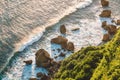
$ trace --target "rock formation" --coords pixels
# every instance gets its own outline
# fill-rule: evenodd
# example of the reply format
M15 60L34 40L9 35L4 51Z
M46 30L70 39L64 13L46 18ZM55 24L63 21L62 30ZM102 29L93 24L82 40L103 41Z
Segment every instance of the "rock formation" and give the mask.
M106 41L105 42L110 40L110 35L108 34L104 34L103 37L102 41Z
M105 7L109 6L109 1L105 0L101 0L101 4L104 8Z
M66 29L65 25L61 25L60 27L60 31L63 35L64 34L66 33Z
M101 14L98 16L103 17L111 17L111 10L103 10Z

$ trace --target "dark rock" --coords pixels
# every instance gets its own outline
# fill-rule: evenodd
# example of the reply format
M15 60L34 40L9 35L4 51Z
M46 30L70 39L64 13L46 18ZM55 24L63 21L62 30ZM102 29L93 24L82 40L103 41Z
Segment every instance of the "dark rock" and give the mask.
M37 77L42 77L44 74L40 72L38 74L37 72Z
M65 25L61 25L60 27L60 31L63 35L64 34L66 33L66 29Z
M38 80L35 78L31 78L28 80Z
M117 23L115 24L120 25L120 20L117 20Z
M114 34L117 32L117 27L114 25L108 25L108 29L107 29L109 34L113 35Z
M72 29L72 31L76 31L80 29L78 28L74 28L76 29Z
M31 65L32 64L32 60L28 60L26 61L22 61L28 65Z
M102 27L103 29L106 25L107 27L107 21L103 21L105 22L102 22Z
M104 8L105 7L109 6L109 1L105 0L101 0L101 4Z
M106 41L105 42L110 40L110 35L108 34L104 34L103 37L102 41Z
M73 42L68 42L67 46L67 50L74 51L74 46Z
M60 52L62 50L58 48L57 51Z
M101 14L98 16L103 17L111 17L111 10L103 10Z
M60 55L58 56L65 57L65 53L60 53Z

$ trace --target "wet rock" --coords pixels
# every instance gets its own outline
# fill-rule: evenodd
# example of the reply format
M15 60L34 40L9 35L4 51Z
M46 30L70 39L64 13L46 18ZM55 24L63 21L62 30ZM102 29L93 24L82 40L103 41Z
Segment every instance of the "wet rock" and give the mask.
M117 20L117 23L115 24L120 25L120 20Z
M105 22L102 22L102 27L103 29L106 25L107 27L107 21L103 21Z
M67 46L67 50L74 51L74 43L72 42L68 42Z
M101 0L101 4L104 8L105 7L109 6L109 1L105 0Z
M54 57L55 59L59 57L57 56Z
M62 50L58 48L57 51L60 52Z
M107 29L109 34L113 35L114 34L117 32L117 27L114 25L108 25L108 29Z
M110 35L108 34L104 34L103 37L102 41L105 41L106 42L110 40Z
M114 20L110 21L113 23L116 23L116 21Z
M111 17L111 10L103 10L101 14L98 16L103 17Z
M38 74L37 72L37 77L42 77L44 74L40 72Z
M51 80L50 76L45 75L41 77L41 80Z
M67 42L65 42L61 44L61 46L65 51L67 48Z
M28 80L38 80L35 78L31 78Z
M64 38L66 37L59 36L58 37L51 39L51 43L62 44L63 43L67 43L68 39Z
M27 64L25 65L31 65L32 64L32 60L28 60L26 61L22 61Z
M65 53L60 53L60 55L58 56L65 57Z
M47 63L48 65L49 60L51 60L49 53L43 49L40 49L40 51L39 49L35 55L36 57L35 56L36 64L38 67L43 66L41 67L46 67Z
M60 27L60 31L63 35L64 34L66 33L66 29L65 25L61 25Z
M80 29L79 28L76 28L72 29L72 31L76 31Z

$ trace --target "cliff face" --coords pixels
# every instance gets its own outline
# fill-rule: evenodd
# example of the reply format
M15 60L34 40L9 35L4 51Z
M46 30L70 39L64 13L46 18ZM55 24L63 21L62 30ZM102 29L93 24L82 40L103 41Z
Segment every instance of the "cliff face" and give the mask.
M116 35L114 36L112 40L105 44L100 46L95 47L91 46L86 48L84 48L77 52L73 54L69 57L65 59L62 63L60 68L56 74L55 75L54 80L120 80L120 30L118 30Z

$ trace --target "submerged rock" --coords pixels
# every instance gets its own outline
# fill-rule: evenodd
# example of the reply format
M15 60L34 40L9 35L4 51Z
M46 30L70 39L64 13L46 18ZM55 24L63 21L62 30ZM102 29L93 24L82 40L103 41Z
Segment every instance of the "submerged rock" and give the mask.
M103 37L102 41L106 41L105 42L110 40L110 35L108 34L104 34Z
M64 34L66 33L66 29L65 25L61 25L60 27L60 31L63 35Z
M49 62L48 64L49 60L51 60L49 53L43 49L40 49L40 51L39 49L35 55L36 57L35 56L36 64L39 68L40 66L45 67L49 64Z
M72 42L68 42L67 46L67 50L74 51L74 43Z
M105 7L109 6L109 1L105 0L101 0L101 4L104 8Z
M27 64L25 65L31 65L32 64L32 60L28 60L26 61L22 61Z
M103 17L111 17L111 10L103 10L101 14L98 16Z
M60 55L58 56L65 57L65 53L60 53Z

